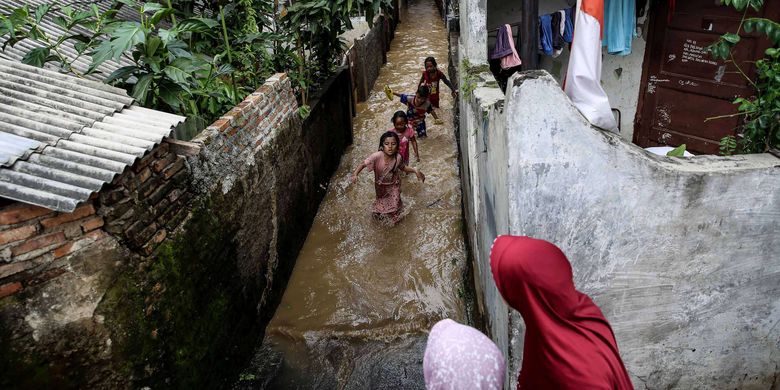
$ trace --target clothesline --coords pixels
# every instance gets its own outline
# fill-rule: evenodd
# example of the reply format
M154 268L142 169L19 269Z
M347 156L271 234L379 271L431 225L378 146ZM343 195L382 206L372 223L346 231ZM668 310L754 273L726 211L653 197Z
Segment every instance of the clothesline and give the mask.
M493 29L489 29L488 32L488 34L498 33L499 29L503 27L503 25L501 26ZM523 23L519 22L515 22L517 23L513 23L509 24L511 28L520 26Z

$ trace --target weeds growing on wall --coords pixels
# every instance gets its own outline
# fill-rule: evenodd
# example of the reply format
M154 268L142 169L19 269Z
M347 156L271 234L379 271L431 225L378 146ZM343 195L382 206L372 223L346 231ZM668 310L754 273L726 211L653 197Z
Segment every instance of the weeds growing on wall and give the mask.
M202 1L186 0L163 0L159 2L146 2L135 0L117 0L113 10L102 13L96 5L73 7L54 2L36 7L24 6L9 10L0 10L0 38L3 50L24 40L34 40L40 47L30 51L21 61L38 67L54 62L64 71L83 77L99 71L97 67L107 61L124 59L129 64L104 77L106 82L126 89L140 105L210 121L226 112L259 86L270 75L277 72L287 72L303 107L307 106L309 91L330 75L340 63L345 49L339 36L352 27L350 18L359 8L371 25L374 16L391 5L390 0L264 0ZM40 25L50 19L66 32L60 36L50 36ZM81 73L74 67L75 61L90 57L91 65L87 71ZM137 20L121 20L117 15L121 8L133 10ZM64 48L72 44L78 56L67 55Z
M724 0L723 5L733 7L738 11L743 12L742 19L736 32L723 34L718 41L708 47L712 56L717 59L722 59L733 64L739 74L743 77L755 88L756 94L748 98L740 97L735 99L733 103L737 105L737 114L706 118L709 120L727 117L740 116L744 119L736 136L726 136L720 140L720 151L724 156L736 153L763 153L772 148L780 148L780 48L780 23L764 18L746 18L748 10L760 11L765 0ZM755 62L756 70L756 78L752 80L744 69L746 64L740 64L735 61L733 51L741 40L740 32L750 33L754 31L764 35L773 42L774 46L765 50L765 57Z

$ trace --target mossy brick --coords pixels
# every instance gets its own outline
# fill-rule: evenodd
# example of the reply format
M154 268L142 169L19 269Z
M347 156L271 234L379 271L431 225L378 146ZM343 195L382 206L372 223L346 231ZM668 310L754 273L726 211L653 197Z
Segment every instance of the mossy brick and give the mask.
M12 225L46 215L54 212L49 209L37 206L26 204L19 202L6 207L0 210L0 225Z
M62 266L53 268L37 273L29 279L24 282L29 287L35 286L49 281L67 272L67 268Z
M125 230L127 223L126 221L113 221L104 225L103 229L107 232L113 234L118 235L122 235Z
M143 183L147 181L152 175L152 170L148 167L146 167L138 173L136 177L138 182Z
M141 249L141 253L145 255L145 256L149 256L162 242L167 236L167 231L164 229L160 229Z
M231 126L230 119L231 118L221 117L211 124L209 127L221 133Z
M11 253L13 257L17 257L21 255L47 249L65 242L66 238L63 232L54 233L43 235L37 237L26 241L21 244L11 248Z
M81 226L82 232L86 233L101 227L103 226L105 222L102 216L97 215L90 217L81 222Z
M170 192L167 197L168 201L172 203L177 201L181 195L185 190L180 188L176 188Z
M169 153L170 147L169 143L163 142L154 148L152 152L156 158L161 158L165 155Z
M176 187L183 187L188 181L190 177L189 172L186 170L180 170L174 174L168 181L173 182Z
M151 205L155 205L161 200L175 187L175 183L169 181L165 181L152 192L147 198L147 202Z
M0 286L0 299L14 294L22 290L22 284L19 282L12 282L14 283L9 283L1 285Z
M99 230L96 230L84 235L84 236L79 239L70 241L64 245L57 248L52 252L54 260L62 257L76 252L84 248L98 240L107 237L106 233Z
M141 221L137 221L136 223L131 226L131 228L126 231L126 236L129 242L136 248L140 248L155 234L158 229L157 224L153 223L145 223Z
M4 245L10 243L26 239L35 235L38 231L38 223L23 226L16 228L3 231L0 232L0 245Z
M151 179L142 184L138 191L137 191L140 199L146 199L149 195L155 191L159 184L163 181L162 177L157 176L153 176Z
M97 214L106 217L107 222L119 219L127 219L123 217L127 211L133 207L134 203L132 199L128 198L122 202L114 204L110 206L101 206L98 210Z
M180 208L173 211L175 211L171 217L166 221L165 227L172 231L176 229L184 220L187 216L189 212L184 206ZM175 205L171 206L175 208Z
M152 163L157 160L157 158L154 153L147 153L144 157L133 165L132 170L133 172L137 173L139 172Z
M138 177L134 173L127 171L122 175L120 180L115 181L116 185L120 185L124 187L130 193L136 191L142 184Z
M90 203L84 205L77 207L73 212L69 213L61 213L54 217L41 220L40 222L44 229L50 229L54 228L59 225L81 219L96 213L94 206Z
M118 186L116 187L107 189L99 192L99 197L101 205L107 205L109 206L115 204L129 196L129 193L124 186Z
M32 262L15 262L7 264L0 263L0 280L20 273L35 267L37 265Z
M169 147L171 152L181 156L195 156L199 154L201 150L201 145L191 142L183 141L172 139L166 139L165 142L170 145Z
M167 207L159 212L157 220L158 223L167 227L167 223L175 216L175 214L183 208L183 205L180 203L169 203Z
M155 161L151 166L152 170L156 173L161 172L166 167L171 164L177 159L176 155L172 153L168 153L163 157Z
M233 127L231 127L227 132L226 130L225 134L227 137L232 137L237 133L240 128L241 127L235 126Z

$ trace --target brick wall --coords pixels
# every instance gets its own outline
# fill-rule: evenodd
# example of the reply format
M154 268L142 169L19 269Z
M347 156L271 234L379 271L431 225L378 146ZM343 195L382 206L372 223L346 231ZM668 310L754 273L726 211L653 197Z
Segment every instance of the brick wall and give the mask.
M197 158L198 171L195 177L195 188L204 193L209 193L214 186L221 182L224 192L229 191L236 178L243 176L251 164L247 160L252 160L272 133L288 128L289 122L297 120L298 103L291 87L291 83L286 74L276 74L266 80L264 84L240 103L194 138L192 142L202 147L203 150Z
M105 232L100 229L104 224L104 218L96 213L95 200L91 200L69 213L56 212L42 207L17 202L0 208L0 298L16 293L25 287L41 283L64 272L60 269L65 263L59 260L105 236Z
M276 75L190 142L164 141L73 213L65 214L17 203L0 207L0 344L13 353L0 355L0 385L34 383L33 372L45 371L46 375L88 388L136 388L135 379L163 388L169 379L189 377L193 371L210 373L192 380L204 389L221 374L228 377L251 355L254 345L246 342L261 333L277 306L296 257L343 151L351 141L350 86L348 70L343 69L311 97L311 116L302 121L290 80L283 74ZM221 314L192 320L192 308L216 307ZM198 351L209 358L179 360L175 352L181 348ZM130 364L133 374L123 374ZM234 334L243 335L235 345ZM145 356L146 351L163 351Z
M195 147L188 151L189 143L167 139L100 192L98 199L99 208L97 213L105 219L104 229L119 238L131 249L145 256L150 255L153 251L184 219L188 211L187 204L194 197L193 192L188 189L189 173L186 167L186 159L182 154L194 154L199 150Z
M188 176L184 154L197 153L197 148L188 143L167 139L88 201L70 213L57 212L41 207L16 202L0 208L0 298L16 293L27 287L42 283L63 273L67 264L66 257L111 234L123 241L129 248L147 257L187 215L186 203L194 197L187 187Z

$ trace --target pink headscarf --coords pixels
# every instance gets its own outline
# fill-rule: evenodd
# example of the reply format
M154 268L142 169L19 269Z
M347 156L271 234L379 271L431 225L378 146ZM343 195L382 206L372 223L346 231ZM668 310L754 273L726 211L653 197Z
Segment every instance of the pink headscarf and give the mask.
M469 326L462 325L450 319L443 319L433 326L429 335L423 361L423 367L426 389L431 390L446 389L450 390L481 389L490 390L503 388L505 373L505 362L502 354L491 340L479 331Z

